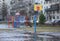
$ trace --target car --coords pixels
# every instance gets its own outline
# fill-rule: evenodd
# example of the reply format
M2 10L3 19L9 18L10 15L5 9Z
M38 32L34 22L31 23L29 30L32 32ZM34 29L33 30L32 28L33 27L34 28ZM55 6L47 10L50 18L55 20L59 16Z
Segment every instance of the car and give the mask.
M56 25L60 25L60 20L56 22Z
M59 25L60 24L60 20L54 20L52 23L52 25Z
M50 21L46 21L45 24L50 25L60 25L60 20L54 20Z
M46 21L45 24L52 24L52 22L50 21Z

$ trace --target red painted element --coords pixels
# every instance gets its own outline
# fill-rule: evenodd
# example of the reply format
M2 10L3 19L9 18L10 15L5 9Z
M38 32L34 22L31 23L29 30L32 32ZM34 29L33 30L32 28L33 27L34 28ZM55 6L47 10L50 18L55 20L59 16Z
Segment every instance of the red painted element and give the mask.
M37 11L41 9L39 8L41 7L37 6Z
M27 27L28 25L28 16L25 17L26 22L25 23Z
M10 25L11 17L8 18L7 16L8 22L8 28L10 28Z
M8 21L8 28L10 28L10 21Z
M14 17L12 15L12 26L14 29Z

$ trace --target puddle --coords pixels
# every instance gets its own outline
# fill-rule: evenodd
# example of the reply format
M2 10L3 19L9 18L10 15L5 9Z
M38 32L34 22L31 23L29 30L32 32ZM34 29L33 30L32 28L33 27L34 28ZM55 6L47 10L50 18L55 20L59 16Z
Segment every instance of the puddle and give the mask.
M34 34L32 34L30 32L25 32L25 31L10 31L10 32L6 32L6 31L0 31L0 41L34 41ZM45 31L44 33L37 34L36 41L59 41L60 40L60 38L57 37L57 35L59 35L59 33L46 33ZM30 33L30 34L29 34ZM56 35L55 35L56 34Z
M0 35L0 41L30 41L31 40L32 41L33 37L32 35L28 34L26 34L18 32L1 32Z

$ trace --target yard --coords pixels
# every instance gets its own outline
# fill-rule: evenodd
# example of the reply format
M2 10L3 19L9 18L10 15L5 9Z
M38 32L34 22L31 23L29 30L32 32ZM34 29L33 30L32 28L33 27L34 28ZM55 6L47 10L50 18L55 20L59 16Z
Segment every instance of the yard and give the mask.
M42 26L44 27L37 27L36 30L38 32L60 32L60 27L46 27ZM18 30L16 31L24 30L34 32L34 27L25 27L23 28L17 28L13 29L15 28L11 29L0 29L0 31L4 30L5 31L9 31Z
M60 26L53 26L41 25L42 26L37 26L36 28L37 32L60 32ZM15 28L11 29L0 29L0 31L4 30L5 31L9 31L13 30L11 31L16 30L25 30L34 32L34 26L32 27L27 27L17 28L13 29Z

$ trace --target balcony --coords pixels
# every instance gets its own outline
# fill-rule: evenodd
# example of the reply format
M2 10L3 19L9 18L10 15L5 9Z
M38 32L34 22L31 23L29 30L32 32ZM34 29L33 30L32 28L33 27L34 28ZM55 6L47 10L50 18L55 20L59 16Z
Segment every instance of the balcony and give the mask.
M59 9L57 8L50 8L45 10L46 12L53 11L57 11Z
M59 5L59 11L60 9L60 3Z
M59 10L59 4L54 4L56 5L51 5L50 8L49 8L45 10L46 12L51 11L55 11Z
M47 1L52 1L50 0L44 0Z

